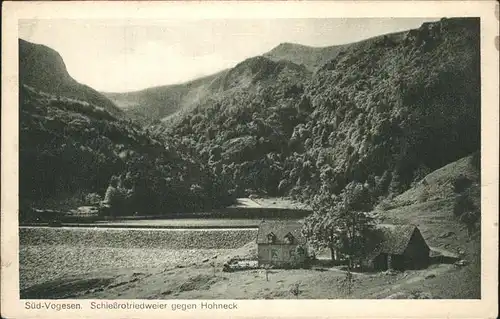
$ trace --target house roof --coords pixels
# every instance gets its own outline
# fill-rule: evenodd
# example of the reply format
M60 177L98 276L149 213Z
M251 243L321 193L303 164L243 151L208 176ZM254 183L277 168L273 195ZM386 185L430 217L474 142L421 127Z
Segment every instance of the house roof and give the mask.
M413 225L397 225L381 224L376 227L376 231L378 231L381 236L381 242L378 247L378 253L397 254L403 254L403 253L408 245L413 234L417 228Z
M375 227L376 242L375 247L372 252L365 256L366 260L371 260L376 257L382 253L397 255L403 254L407 247L415 231L419 231L417 227L413 225L400 225L384 224L380 224Z
M301 231L302 227L302 223L297 221L283 220L265 220L260 223L257 236L257 244L264 243L268 243L267 238L267 234L273 233L276 237L275 244L285 244L285 237L288 233L292 234L297 243L302 244L306 242L306 240Z

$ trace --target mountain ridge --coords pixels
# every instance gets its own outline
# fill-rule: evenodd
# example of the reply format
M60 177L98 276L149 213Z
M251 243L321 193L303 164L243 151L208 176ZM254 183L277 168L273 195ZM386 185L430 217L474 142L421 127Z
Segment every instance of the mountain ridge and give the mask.
M323 190L339 196L349 183L372 183L374 203L378 197L403 192L422 172L435 169L477 150L480 138L480 77L479 30L477 18L457 18L422 24L419 28L368 39L346 48L308 77L298 73L294 76L279 76L270 72L267 77L280 77L281 81L271 81L265 86L243 84L235 86L222 97L209 100L183 116L170 127L157 129L168 135L192 139L192 152L202 154L202 159L214 164L213 168L233 182L241 196L249 195L245 189L258 190L265 193L295 195L307 201ZM270 170L262 181L255 178L264 165ZM253 61L266 61L265 57Z
M167 120L172 116L178 116L189 112L195 107L204 103L205 100L227 92L239 86L249 88L253 85L261 81L265 80L267 71L273 73L272 69L294 69L299 70L305 74L310 72L305 70L304 66L300 66L290 61L275 61L263 56L257 56L246 59L230 69L224 70L217 73L180 84L153 87L138 91L121 93L102 93L118 105L130 116L137 119L141 119L145 124L159 124L158 119ZM178 112L182 114L175 114Z
M32 43L22 39L18 39L19 49L19 83L27 85L39 90L47 93L88 102L103 107L109 112L115 116L123 116L122 110L116 106L113 102L92 88L84 84L79 83L68 73L65 62L59 53L55 50L47 46L40 44Z
M215 86L214 82L225 81L220 78L226 76L247 61L254 59L264 58L277 63L287 61L306 68L311 74L317 71L326 64L350 48L366 46L373 42L384 40L395 39L404 35L407 31L385 34L345 44L317 47L295 43L285 42L279 44L271 50L259 55L248 58L231 68L220 71L216 73L191 80L183 83L157 86L130 92L101 92L132 117L140 120L147 124L159 124L158 118L163 119L174 115L178 111L185 113L190 111L196 103L202 103L204 98L215 92L219 94L220 88ZM197 95L197 90L202 91L198 98L189 98L189 96Z

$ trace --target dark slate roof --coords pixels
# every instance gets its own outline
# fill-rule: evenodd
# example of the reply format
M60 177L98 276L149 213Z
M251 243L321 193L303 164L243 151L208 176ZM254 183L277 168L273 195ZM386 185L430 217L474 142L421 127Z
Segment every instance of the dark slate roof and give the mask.
M375 230L379 241L372 253L368 254L367 258L370 259L374 258L382 253L398 255L403 254L408 245L413 234L417 229L417 227L413 225L398 225L384 224L380 224L376 226Z
M285 244L285 237L288 233L292 234L296 242L300 244L305 244L306 240L301 231L302 227L302 223L297 221L283 220L265 220L260 223L258 232L257 237L257 244L264 243L268 244L267 237L268 234L273 233L276 237L275 244Z
M402 254L405 250L416 228L414 225L382 225L378 226L378 230L382 232L383 240L380 247L380 253L397 254Z

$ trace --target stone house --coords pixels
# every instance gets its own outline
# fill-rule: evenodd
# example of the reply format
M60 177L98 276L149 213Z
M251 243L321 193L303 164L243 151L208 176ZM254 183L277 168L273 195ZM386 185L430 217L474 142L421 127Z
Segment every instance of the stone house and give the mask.
M265 220L260 223L256 240L258 247L258 262L259 266L264 265L271 265L278 268L285 267L299 267L304 264L307 258L308 251L306 239L301 232L302 225L299 221L281 220Z

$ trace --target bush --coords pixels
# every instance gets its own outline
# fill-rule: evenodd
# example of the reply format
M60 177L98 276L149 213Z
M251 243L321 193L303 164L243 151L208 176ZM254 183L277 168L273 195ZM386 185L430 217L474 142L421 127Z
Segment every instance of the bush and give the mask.
M465 191L472 183L472 181L465 176L461 174L453 181L453 186L455 194L456 193L461 193Z
M477 151L472 155L471 160L471 165L478 170L480 170L481 166L481 155L480 151Z
M475 210L474 204L472 200L465 194L461 194L457 196L456 196L453 208L453 212L456 217L460 217L464 212L471 211Z
M423 203L427 201L429 199L430 195L428 190L426 189L428 188L424 188L417 198L417 202L419 203Z
M384 211L386 211L394 208L398 206L397 205L393 203L390 199L383 199L377 206L378 209Z
M467 194L461 194L456 197L453 209L453 212L456 217L458 217L459 221L465 225L467 229L467 233L470 238L475 230L478 222L481 218L480 212L475 206L473 202Z
M97 205L102 201L102 197L99 194L95 193L90 193L85 196L85 203L89 205Z

